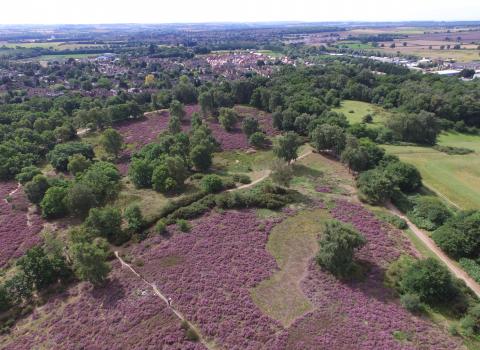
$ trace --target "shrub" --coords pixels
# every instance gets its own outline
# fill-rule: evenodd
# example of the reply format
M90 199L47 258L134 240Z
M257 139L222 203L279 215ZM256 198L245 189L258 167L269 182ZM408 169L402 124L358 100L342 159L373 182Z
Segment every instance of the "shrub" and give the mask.
M213 175L208 175L204 177L201 181L201 186L204 191L208 193L214 193L222 191L224 187L224 185L222 180L218 175L212 174Z
M80 173L88 169L91 165L91 161L86 158L82 155L80 154L76 154L74 155L69 157L68 160L67 170L69 172L75 176Z
M38 175L42 174L41 170L38 167L34 166L28 166L23 168L22 168L19 174L17 174L15 178L16 180L17 181L23 185L30 181L37 175Z
M254 147L258 149L264 148L267 146L268 142L268 140L266 136L263 132L254 132L249 138L249 144Z
M418 313L422 311L423 311L424 307L418 295L414 294L405 294L400 297L400 301L403 307L409 311L413 313Z
M36 175L33 179L25 184L24 190L27 197L31 202L35 204L39 204L42 200L46 192L50 186L46 177L42 175Z
M362 122L365 123L372 123L373 121L373 116L370 114L365 115L362 119Z
M237 116L234 110L230 108L221 108L220 111L219 120L221 124L226 131L232 131L237 121Z
M413 258L407 255L403 255L389 265L387 270L385 274L385 285L393 289L399 293L403 293L402 280L405 274L410 268L414 263Z
M461 321L461 326L465 333L469 336L475 335L479 334L480 330L480 304L476 304L476 305L469 309L468 313Z
M133 233L139 233L144 227L146 223L145 224L141 210L139 206L135 204L132 204L126 208L124 213L124 217L126 220L128 225L128 229Z
M187 221L183 219L178 219L176 223L178 228L181 232L189 232L191 228L191 226L188 221Z
M46 192L40 204L42 212L42 217L51 219L63 217L67 214L68 210L65 200L68 192L67 188L61 187L50 187Z
M251 183L251 180L249 176L244 174L234 174L232 177L233 181L239 183L243 184L247 184Z
M165 234L167 230L167 226L163 220L159 220L155 226L155 231L156 233L161 235Z
M464 155L474 153L474 150L466 148L458 147L446 146L440 145L437 145L433 146L433 149L437 150L437 151L445 153L449 155Z
M186 330L185 335L186 339L190 341L197 342L199 340L199 336L197 332L193 329L190 327Z
M259 131L259 125L258 120L252 117L248 117L244 119L242 123L242 129L245 134L249 139L251 135Z
M480 264L479 264L474 260L466 258L460 258L459 262L461 266L468 274L471 277L477 282L480 283Z
M440 226L448 220L452 215L449 209L443 203L441 200L435 197L427 196L420 196L414 200L414 205L413 209L409 214L417 226L424 229L429 230L434 230Z
M408 226L407 222L403 219L395 215L381 212L377 212L376 215L377 216L382 220L386 222L399 229L403 230L408 228Z

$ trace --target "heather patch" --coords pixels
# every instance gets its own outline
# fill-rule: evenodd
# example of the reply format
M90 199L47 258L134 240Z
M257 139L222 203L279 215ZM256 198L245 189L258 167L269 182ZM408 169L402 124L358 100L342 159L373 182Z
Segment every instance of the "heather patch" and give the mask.
M282 330L281 324L262 313L252 299L249 290L270 276L277 268L275 261L265 250L268 234L273 226L279 219L259 220L253 211L228 211L221 214L212 213L192 222L192 230L188 233L181 233L173 226L168 229L175 232L167 241L157 236L146 241L132 251L132 255L138 257L145 261L145 265L139 269L148 280L155 283L164 294L173 299L173 304L191 321L200 328L203 335L208 338L213 338L216 343L227 349L259 349L268 346L273 348L277 332ZM180 256L181 263L164 264L167 261L178 261Z
M41 242L41 238L39 234L43 227L43 222L40 216L36 213L29 210L29 203L22 188L17 189L18 185L13 182L2 182L0 186L0 266L3 266L11 259L20 257L25 251Z
M163 301L145 284L128 270L122 270L116 261L109 282L103 287L94 289L85 283L75 286L62 293L34 312L25 322L18 325L11 335L0 340L0 347L7 349L28 349L37 348L60 349L159 349L172 350L176 349L197 350L206 349L202 344L188 341L178 319Z

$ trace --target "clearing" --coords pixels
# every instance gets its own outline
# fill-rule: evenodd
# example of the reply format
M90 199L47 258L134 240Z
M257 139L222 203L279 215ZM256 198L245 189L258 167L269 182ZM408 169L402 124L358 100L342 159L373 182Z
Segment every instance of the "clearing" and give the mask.
M386 120L391 116L392 112L388 111L381 107L370 103L358 101L350 100L343 100L340 107L333 109L333 111L338 112L344 113L350 123L361 123L364 116L368 114L372 115L373 121L370 125L378 127L383 125Z

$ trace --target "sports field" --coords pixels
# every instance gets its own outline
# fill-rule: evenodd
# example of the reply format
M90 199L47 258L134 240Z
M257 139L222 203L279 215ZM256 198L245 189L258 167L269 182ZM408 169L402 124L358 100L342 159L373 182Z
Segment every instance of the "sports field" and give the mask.
M439 144L457 147L465 147L475 150L475 153L464 155L450 155L440 152L428 147L410 146L393 146L389 145L384 147L389 153L398 155L404 161L415 165L421 173L425 184L440 196L455 205L463 209L467 209L480 208L480 136L467 135L455 133L444 133L439 138Z

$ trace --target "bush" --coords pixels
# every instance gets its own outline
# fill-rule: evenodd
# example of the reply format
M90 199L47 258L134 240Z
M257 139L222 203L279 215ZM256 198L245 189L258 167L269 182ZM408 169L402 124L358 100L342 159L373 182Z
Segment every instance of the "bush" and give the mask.
M159 220L155 226L155 232L158 234L162 235L166 233L167 231L167 226L163 220Z
M438 244L441 249L451 256L457 259L464 257L475 258L479 258L480 244L480 211L466 211L458 213L456 216L451 217L448 221L434 232L432 236L433 240Z
M68 211L65 201L68 191L65 187L50 187L46 192L40 204L42 212L42 217L50 219L64 217Z
M39 204L42 200L46 192L50 186L47 179L44 175L36 175L33 179L25 184L24 189L26 195L29 201L35 204Z
M227 131L232 131L237 121L237 116L234 110L229 108L221 108L220 111L219 119L220 123L224 128Z
M204 177L201 181L201 186L204 191L208 193L214 193L222 191L224 187L223 181L222 180L218 175L212 174L213 175L208 175Z
M418 295L414 294L405 294L400 297L400 301L403 307L409 311L413 313L418 313L422 311L423 311L424 307Z
M178 228L181 232L189 232L191 228L191 226L188 221L187 221L183 219L178 219L176 223Z
M427 196L420 196L414 200L414 205L413 209L409 214L409 215L414 223L421 228L432 231L439 227L449 219L452 215L449 209L443 203L441 200L435 197Z
M392 203L398 208L401 212L406 213L410 212L413 208L414 205L412 201L407 196L397 189L396 191L394 188L391 198Z
M69 172L75 176L80 173L88 169L91 165L91 161L86 158L82 155L80 154L76 154L74 155L69 157L68 160L67 170Z
M191 341L196 342L200 339L198 334L194 329L190 328L188 328L185 333L185 336L187 340Z
M261 149L266 147L268 143L268 140L266 136L263 132L254 132L249 138L249 144L254 147L258 149Z
M474 260L466 258L460 258L459 262L463 270L465 270L471 278L472 278L478 283L480 283L480 264L479 264Z
M41 170L38 167L34 166L29 166L21 169L20 173L16 175L15 179L20 183L23 185L30 181L37 175L38 175L42 174Z
M232 180L237 183L246 184L250 184L251 182L251 180L249 176L244 174L235 174L232 176Z
M437 151L445 153L449 155L464 155L474 153L474 150L466 148L458 147L446 146L440 145L437 145L433 146L433 149L437 150Z
M212 161L212 152L211 148L204 144L200 144L193 147L190 153L190 157L191 161L197 170L201 171L205 171L211 167Z
M248 117L244 119L242 123L242 129L245 134L249 139L251 135L259 131L259 125L258 120L252 117Z
M146 224L143 218L143 216L140 207L137 205L133 204L129 206L125 210L124 214L124 218L126 219L128 225L128 229L133 233L138 233L143 229Z
M121 227L122 223L122 217L120 212L117 208L111 207L107 207L103 208L92 208L84 224L86 228L96 236L106 238L110 242L118 245L123 243L129 238L127 234L124 233Z
M381 220L386 222L399 229L403 230L408 228L408 225L406 221L399 217L395 215L381 212L375 212L376 216L380 218Z

